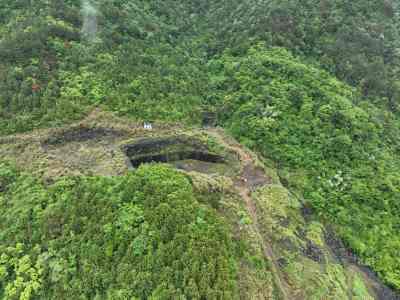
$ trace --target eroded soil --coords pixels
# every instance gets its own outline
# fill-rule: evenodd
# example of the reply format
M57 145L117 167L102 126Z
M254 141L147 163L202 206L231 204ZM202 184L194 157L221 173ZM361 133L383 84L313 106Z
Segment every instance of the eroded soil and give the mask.
M125 136L129 133L122 130L118 130L109 128L99 127L92 127L81 126L77 127L73 127L55 134L51 136L42 142L43 147L51 146L55 146L69 143L74 142L84 142L90 140L96 140L108 138L115 139Z
M258 160L257 156L232 139L225 135L223 131L210 128L204 133L214 138L224 148L222 152L231 153L228 160L218 154L212 152L203 144L191 139L182 139L183 134L189 131L168 128L150 132L144 130L137 126L117 121L113 118L107 121L108 115L100 114L73 126L60 130L41 131L36 133L10 137L0 138L0 158L13 161L22 168L36 173L46 179L50 179L60 176L90 174L110 176L118 175L128 171L126 161L129 154L124 146L134 144L131 138L143 137L142 142L139 146L130 148L133 154L138 153L144 157L150 157L164 148L174 146L177 136L181 144L174 148L175 153L188 153L188 148L194 153L204 153L216 156L209 159L205 155L201 157L194 155L187 156L173 155L173 160L168 160L165 156L161 157L160 162L168 162L177 168L189 172L193 171L204 174L216 174L226 176L232 179L234 190L242 199L247 212L251 220L251 226L259 237L264 256L271 264L271 272L275 277L275 284L279 291L281 299L300 299L288 280L284 270L286 263L278 254L271 239L263 228L261 212L254 199L253 194L260 188L279 183L276 178L272 178L268 172ZM334 235L328 235L324 237L336 260L347 269L352 269L361 275L377 299L390 300L400 299L394 292L380 282L376 275L367 268L360 266L355 258ZM319 264L323 256L319 248L312 244L307 244L304 249L304 255ZM307 215L312 213L305 210L303 216L308 219ZM162 136L173 136L174 138L163 138Z

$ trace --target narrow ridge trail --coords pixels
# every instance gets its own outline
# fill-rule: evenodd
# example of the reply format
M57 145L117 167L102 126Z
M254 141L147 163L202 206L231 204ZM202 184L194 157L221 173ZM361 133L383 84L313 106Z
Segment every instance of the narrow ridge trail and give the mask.
M255 231L260 237L261 244L264 255L271 263L272 270L273 274L278 274L275 277L275 282L281 293L281 298L291 300L296 299L296 296L292 293L289 285L286 281L284 275L281 271L274 254L269 240L262 232L256 205L251 196L251 194L255 187L259 187L268 183L268 179L263 171L255 165L254 159L248 152L244 150L242 146L233 140L227 141L222 130L216 129L211 129L207 131L207 133L217 139L223 146L237 154L243 168L241 174L234 181L234 187L245 203L246 209L252 221L252 225Z
M274 253L269 238L263 232L258 209L254 200L251 195L255 189L271 183L264 170L256 164L257 157L255 153L250 154L246 149L235 140L226 134L223 129L211 128L205 132L215 138L227 149L237 154L242 167L241 174L234 179L234 187L236 191L243 200L247 211L252 221L252 226L256 233L259 235L264 256L271 262L272 272L274 275L275 283L279 290L283 299L291 300L304 299L292 289L288 283L284 274L281 270ZM399 295L394 292L383 284L371 270L349 260L344 256L339 259L344 259L346 265L355 270L356 273L361 275L368 284L369 289L377 299L386 299L391 300L400 299ZM330 244L331 251L333 246Z

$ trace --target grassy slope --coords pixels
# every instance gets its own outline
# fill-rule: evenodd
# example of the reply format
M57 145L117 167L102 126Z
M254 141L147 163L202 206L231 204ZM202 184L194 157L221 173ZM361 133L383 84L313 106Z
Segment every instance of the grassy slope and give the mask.
M332 254L324 239L324 227L316 220L304 220L300 211L300 203L281 186L273 169L265 168L270 183L264 188L253 192L251 197L256 205L256 215L249 212L246 202L238 192L231 178L190 173L187 177L163 167L147 167L128 175L126 167L115 168L116 158L122 154L116 144L123 145L138 137L181 133L200 135L199 133L176 129L157 129L152 133L142 131L133 123L98 111L84 122L70 128L107 128L107 124L112 124L114 130L125 130L128 135L121 137L95 136L85 141L66 141L59 145L47 148L34 143L24 152L9 151L17 148L22 149L21 142L29 140L46 141L70 130L45 130L2 140L0 149L1 159L16 160L20 167L46 179L46 185L26 173L21 173L3 164L1 169L2 209L7 212L0 218L2 252L8 257L2 261L2 292L16 298L24 293L36 295L41 299L61 299L65 294L74 295L78 293L91 300L96 294L99 299L122 299L127 296L153 295L157 299L173 298L180 293L188 295L197 289L200 293L207 293L201 278L197 277L195 269L186 274L193 277L193 284L189 290L178 277L168 285L157 287L158 277L147 277L147 286L140 283L141 273L135 274L137 288L132 290L132 281L128 281L131 272L123 268L124 263L133 268L150 271L152 259L157 259L157 274L145 276L165 276L172 270L176 274L184 270L166 257L149 249L144 253L138 241L142 230L152 230L152 236L157 239L157 230L167 227L167 218L157 224L155 211L159 209L149 205L153 201L164 201L175 208L169 212L175 221L184 218L185 222L174 227L173 232L181 234L185 232L186 221L206 226L202 237L195 243L202 243L208 262L213 256L211 251L225 249L214 257L222 260L229 257L229 268L211 272L216 275L213 280L224 277L224 285L219 288L222 298L269 299L292 296L308 299L319 299L326 296L330 299L367 299L376 295L370 282L364 280L364 274L346 264L340 264ZM241 154L254 160L256 165L264 168L256 156L219 132L208 137L221 148L234 146ZM97 161L83 153L95 153L99 143L105 154L98 156L101 160ZM220 236L213 242L211 235L216 225ZM168 238L161 243L167 249L174 239ZM266 254L263 249L267 244L271 246L272 254ZM315 251L307 254L305 250L310 243ZM149 265L140 267L142 259L149 259ZM97 175L121 174L117 177L98 177ZM196 212L193 221L189 212L191 206ZM141 219L139 228L130 223ZM106 154L111 148L115 152L113 157ZM201 252L189 255L201 259ZM190 251L198 251L200 247L193 245ZM24 158L32 152L35 159ZM30 237L29 228L37 233ZM196 265L195 261L188 262L187 266ZM226 245L209 243L220 243L226 239ZM75 149L73 155L66 149ZM69 281L71 275L78 281ZM85 275L84 282L78 279ZM17 278L22 278L22 282L17 283ZM102 173L108 169L113 173ZM20 220L17 224L10 220ZM91 271L96 265L96 272Z
M302 16L296 15L294 31L278 28L283 32L271 36L265 29L269 23L258 15L257 11L265 11L266 7L255 11L250 1L243 7L238 5L243 20L255 21L255 26L217 15L218 23L201 17L206 10L231 13L227 8L216 10L212 6L197 7L197 2L156 2L98 1L100 31L92 44L81 38L80 30L82 23L78 1L36 1L34 8L23 1L12 4L2 0L2 20L0 31L0 81L4 87L0 92L0 132L4 134L30 130L42 126L57 126L81 117L95 105L140 120L182 121L187 124L200 124L202 109L219 111L224 124L244 143L277 162L281 176L290 188L301 192L323 218L339 225L339 231L349 245L390 284L399 286L398 238L398 205L395 197L399 190L398 165L398 139L399 125L396 116L386 109L387 94L379 98L381 79L396 78L397 63L392 54L397 45L382 45L379 36L372 32L374 20L383 26L388 43L396 36L391 30L392 18L384 19L379 3L371 14L357 0L352 7L338 5L327 24L327 28L338 22L345 24L345 29L362 28L357 37L367 37L356 42L362 46L362 58L350 51L353 43L345 44L338 56L328 50L343 40L341 35L330 35L329 30L322 35L322 42L311 38L321 36L312 34L321 20L317 11L305 18L313 21L302 28ZM92 163L97 166L93 172L106 175L123 168L123 158L118 156L113 167L104 167L101 163L111 152L93 144L92 152L81 153L78 146L70 151L82 155L72 162L44 155L28 150L22 161L37 163L30 168L39 175L80 173ZM254 40L261 39L291 48L297 53L307 56L308 45L331 45L327 50L314 47L312 51L327 51L317 58L324 67L358 87L362 93L371 85L373 97L366 100L349 87L311 65L292 57L283 50L256 48L245 55L250 42L241 38L242 26L252 28ZM388 58L367 45L369 41L390 56L390 73L383 67L382 72L369 72ZM40 144L31 145L29 139L5 151L13 155L24 148L35 150ZM272 20L285 21L280 14L293 7L276 8ZM224 35L228 38L238 36L232 44L220 45L216 38ZM81 159L94 158L77 171ZM233 46L223 58L218 57L227 45ZM225 32L226 26L218 26L220 21L235 25ZM345 53L350 63L343 65L344 60L341 53ZM355 24L341 21L342 12L345 20L356 20ZM395 95L390 82L388 91ZM216 27L211 32L205 24ZM296 40L297 33L305 39ZM256 32L267 33L260 37Z
M219 73L212 79L215 83L214 97L218 99L222 122L242 142L275 162L286 185L301 195L321 217L336 225L341 236L352 249L363 259L364 263L372 267L390 284L397 287L400 277L397 251L399 242L398 227L398 204L399 178L397 172L399 165L399 124L396 117L363 100L355 90L340 82L323 71L305 64L281 48L267 49L263 45L250 49L246 55L239 57L229 54L211 64Z

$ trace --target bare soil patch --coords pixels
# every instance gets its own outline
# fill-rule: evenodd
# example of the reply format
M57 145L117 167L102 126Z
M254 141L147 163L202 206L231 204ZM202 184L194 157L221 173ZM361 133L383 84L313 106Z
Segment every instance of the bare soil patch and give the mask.
M260 167L257 167L252 164L248 164L244 166L241 176L250 190L255 190L255 189L263 186L272 182L271 178L270 178L265 175L265 171Z
M73 142L83 142L91 140L96 140L104 138L119 138L124 136L128 133L123 131L109 128L99 127L89 127L81 126L67 129L52 135L42 142L42 146L55 146Z

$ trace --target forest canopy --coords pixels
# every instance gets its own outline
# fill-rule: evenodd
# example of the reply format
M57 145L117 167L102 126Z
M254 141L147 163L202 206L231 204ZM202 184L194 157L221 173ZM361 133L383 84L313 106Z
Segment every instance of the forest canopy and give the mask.
M0 0L0 135L6 135L24 132L39 128L60 126L80 119L96 106L137 121L154 120L192 126L201 126L203 112L213 112L218 116L217 125L225 128L241 142L273 162L287 188L298 194L321 220L334 225L343 241L390 286L400 289L400 173L400 9L398 1L388 0L275 0L180 1L166 0L102 0L92 1ZM120 178L84 177L61 179L48 186L2 162L0 166L0 295L9 299L39 295L47 299L85 296L89 298L110 296L114 299L175 298L185 294L189 299L230 299L235 293L235 247L226 225L213 210L199 203L187 178L165 167L146 167ZM127 270L133 265L138 269L134 279ZM89 287L81 285L82 277L91 282ZM126 247L132 247L136 250L127 255Z
M227 227L212 209L199 203L188 179L176 171L164 166L146 166L125 177L108 178L98 177L87 177L64 178L47 187L28 175L19 173L11 166L0 164L0 206L3 216L0 220L0 299L37 299L63 299L67 298L85 299L179 299L185 296L192 299L232 299L235 293L236 263L237 252Z

